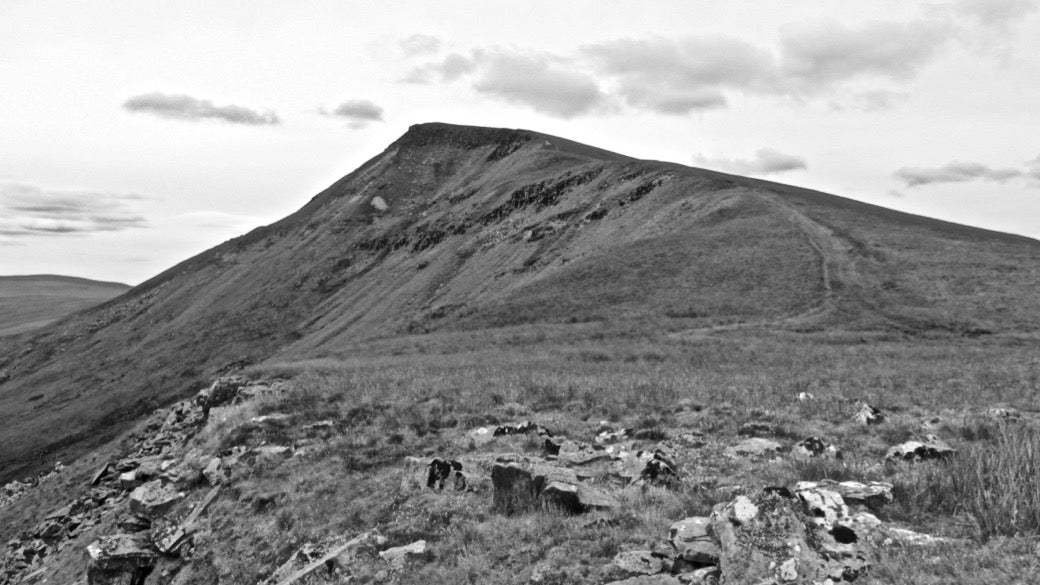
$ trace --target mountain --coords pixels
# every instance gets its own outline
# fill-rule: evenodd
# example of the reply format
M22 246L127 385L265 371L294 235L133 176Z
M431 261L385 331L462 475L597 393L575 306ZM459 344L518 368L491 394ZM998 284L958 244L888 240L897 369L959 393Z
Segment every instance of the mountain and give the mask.
M114 299L49 326L0 358L0 481L77 454L108 440L154 409L191 394L213 376L268 359L291 360L346 354L396 337L455 331L461 338L494 328L566 327L580 335L635 326L682 337L745 329L960 339L981 336L1034 337L1040 323L1040 241L902 213L811 190L668 163L638 160L538 132L432 124L416 125L384 151L313 198L296 213L188 259Z
M19 334L38 329L62 317L111 299L130 289L128 285L111 282L103 282L80 278L54 275L26 275L22 276L0 276L0 337Z

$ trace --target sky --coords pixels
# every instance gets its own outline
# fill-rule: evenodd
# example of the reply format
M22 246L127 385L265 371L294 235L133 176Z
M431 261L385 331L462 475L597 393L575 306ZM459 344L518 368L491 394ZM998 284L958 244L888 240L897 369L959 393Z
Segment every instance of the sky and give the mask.
M536 130L634 156L766 178L942 219L1040 238L1040 0L772 0L661 0L289 2L207 0L196 2L3 0L0 4L0 275L53 273L138 284L181 260L295 211L324 188L383 150L412 124L433 121Z

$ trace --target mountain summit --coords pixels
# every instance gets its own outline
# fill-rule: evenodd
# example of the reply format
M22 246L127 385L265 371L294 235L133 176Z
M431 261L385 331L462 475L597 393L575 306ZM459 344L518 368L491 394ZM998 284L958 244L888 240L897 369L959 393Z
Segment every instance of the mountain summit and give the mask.
M1037 265L1040 242L910 215L814 191L674 164L643 161L534 131L418 124L375 157L313 198L296 213L188 259L113 300L63 320L9 349L0 360L0 481L109 439L143 414L186 395L214 375L273 357L298 359L328 355L383 338L441 331L474 331L517 326L569 326L591 330L633 322L678 335L756 328L802 332L845 331L908 335L1034 334L1040 324Z

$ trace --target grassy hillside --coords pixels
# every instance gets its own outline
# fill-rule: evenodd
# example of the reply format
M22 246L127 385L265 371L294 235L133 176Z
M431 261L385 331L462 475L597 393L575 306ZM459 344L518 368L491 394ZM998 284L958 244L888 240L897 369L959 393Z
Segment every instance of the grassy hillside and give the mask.
M0 337L24 333L38 329L74 312L100 304L125 292L132 287L118 283L102 282L78 278L50 275L28 275L24 276L0 276Z
M145 413L192 392L214 375L273 358L298 360L341 354L348 348L372 347L401 336L457 332L463 340L500 327L565 327L579 334L610 338L612 331L641 330L692 340L734 331L841 332L853 337L968 338L983 336L1033 340L1040 325L1040 242L899 213L817 192L675 165L641 161L529 131L428 124L415 126L383 152L312 199L295 214L187 260L112 301L43 330L0 358L0 440L0 480L105 442Z

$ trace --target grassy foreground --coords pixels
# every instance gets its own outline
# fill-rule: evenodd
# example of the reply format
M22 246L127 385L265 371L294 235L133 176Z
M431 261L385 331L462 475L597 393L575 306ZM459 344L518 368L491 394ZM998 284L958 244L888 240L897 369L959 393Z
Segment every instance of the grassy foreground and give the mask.
M258 583L305 544L336 541L375 527L396 547L424 538L430 545L424 558L401 573L389 573L379 557L363 551L331 582L370 583L604 583L620 577L610 563L618 551L661 547L671 523L691 515L707 515L714 504L763 487L824 478L891 481L896 500L876 513L886 523L949 539L939 545L882 547L866 583L1025 583L1040 580L1037 534L1040 530L1040 434L1032 420L1040 377L1035 345L1012 339L874 339L745 332L683 341L642 331L571 337L549 329L519 329L486 337L458 334L418 336L360 348L352 355L253 366L250 376L289 378L289 389L215 411L207 425L184 449L184 459L203 468L209 455L241 445L286 444L297 447L293 458L265 460L236 470L228 489L210 507L206 528L196 538L195 554L178 583ZM548 509L507 517L492 511L490 485L463 492L435 492L415 487L406 456L480 457L509 452L542 453L539 441L519 435L476 447L465 434L477 426L533 419L560 435L591 442L602 422L684 444L681 484L619 490L620 509L606 516L566 516ZM746 423L759 423L761 432L788 447L813 434L842 448L844 459L800 461L786 454L763 458L728 458L724 449L743 438ZM955 458L935 463L887 463L882 460L889 445L933 433L959 450ZM889 413L885 424L867 427L850 420L862 400ZM997 406L1022 410L1023 420L1003 423L985 413ZM251 421L254 417L277 412L290 415L262 426ZM0 525L13 520L11 509L0 511Z

